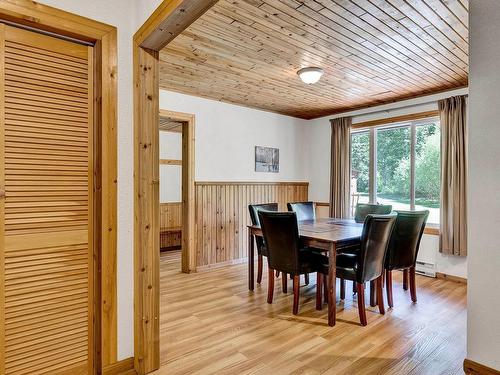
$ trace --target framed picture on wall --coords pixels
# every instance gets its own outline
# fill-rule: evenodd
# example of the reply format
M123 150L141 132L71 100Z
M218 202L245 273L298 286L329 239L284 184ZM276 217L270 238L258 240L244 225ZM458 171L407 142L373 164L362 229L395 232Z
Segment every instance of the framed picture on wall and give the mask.
M255 146L255 172L262 172L279 173L279 148L274 148L259 146Z

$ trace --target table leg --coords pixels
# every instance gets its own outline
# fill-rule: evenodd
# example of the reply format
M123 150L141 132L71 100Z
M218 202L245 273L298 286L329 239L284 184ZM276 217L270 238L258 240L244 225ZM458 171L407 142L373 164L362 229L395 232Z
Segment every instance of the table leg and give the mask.
M331 242L329 250L329 270L327 282L328 284L328 325L333 327L336 323L336 244Z
M254 242L253 235L250 229L248 231L248 287L250 291L254 291Z

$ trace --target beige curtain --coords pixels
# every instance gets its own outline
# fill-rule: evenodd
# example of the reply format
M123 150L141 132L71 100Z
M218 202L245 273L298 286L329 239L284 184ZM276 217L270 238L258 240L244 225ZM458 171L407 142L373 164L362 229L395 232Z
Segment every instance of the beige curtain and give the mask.
M331 120L331 151L330 198L330 217L347 218L350 216L350 141L350 130L352 122L352 117L345 117Z
M441 253L463 256L467 256L467 135L466 102L465 96L457 96L439 101L439 109L441 129L441 212L440 249Z

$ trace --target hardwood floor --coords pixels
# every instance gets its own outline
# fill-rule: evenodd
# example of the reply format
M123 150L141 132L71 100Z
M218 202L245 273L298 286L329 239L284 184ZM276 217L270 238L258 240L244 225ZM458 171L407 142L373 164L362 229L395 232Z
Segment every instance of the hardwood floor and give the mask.
M299 316L292 316L292 293L282 294L280 281L275 282L275 299L272 305L266 304L267 288L267 272L264 272L263 282L253 293L248 291L246 265L236 265L201 273L185 274L180 273L180 251L161 254L161 369L154 374L273 374L453 374L463 374L462 363L466 353L466 285L456 282L417 276L418 303L412 305L408 291L403 291L401 273L394 271L394 309L388 309L383 317L376 308L367 307L368 327L360 327L355 296L351 295L352 284L347 284L346 300L337 304L338 318L336 327L327 326L326 304L322 311L315 310L315 277L311 277L311 285L301 287Z

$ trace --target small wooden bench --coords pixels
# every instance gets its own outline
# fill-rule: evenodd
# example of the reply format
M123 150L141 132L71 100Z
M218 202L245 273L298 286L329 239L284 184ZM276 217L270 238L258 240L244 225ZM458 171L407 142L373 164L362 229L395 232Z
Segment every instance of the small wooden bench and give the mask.
M182 239L182 227L174 227L160 228L160 251L176 250L181 249Z

